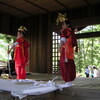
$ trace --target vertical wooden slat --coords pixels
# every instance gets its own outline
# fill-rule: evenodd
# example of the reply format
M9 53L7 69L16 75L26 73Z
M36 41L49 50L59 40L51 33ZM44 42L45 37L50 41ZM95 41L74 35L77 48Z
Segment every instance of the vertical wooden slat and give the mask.
M47 48L47 59L48 59L47 64L48 68L47 66L47 73L52 73L52 34L53 30L52 32L51 19L51 15L49 13L48 18L48 35L47 39L48 43Z

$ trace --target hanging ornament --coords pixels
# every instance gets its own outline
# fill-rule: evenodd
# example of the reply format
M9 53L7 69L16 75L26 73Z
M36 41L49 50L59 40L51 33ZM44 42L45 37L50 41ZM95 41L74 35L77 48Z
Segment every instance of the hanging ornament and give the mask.
M59 13L58 12L58 16L56 20L58 26L59 22L61 23L65 21L66 20L67 20L69 19L65 16L67 16L65 12L65 14Z

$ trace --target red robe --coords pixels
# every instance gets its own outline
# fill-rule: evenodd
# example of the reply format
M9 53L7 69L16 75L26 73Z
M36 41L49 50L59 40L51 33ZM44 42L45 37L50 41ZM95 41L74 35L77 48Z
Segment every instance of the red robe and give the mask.
M15 68L17 76L17 79L26 79L26 74L25 67L28 61L28 52L29 44L22 36L20 39L19 37L16 41L17 43L18 41L18 43L15 48L14 61L15 59Z
M76 68L74 61L74 48L76 45L76 52L77 50L77 43L74 32L73 32L71 28L67 28L64 30L63 31L61 35L61 37L65 37L66 38L66 42L65 43L62 47L61 49L62 53L61 51L60 61L60 65L62 77L65 82L73 81L75 79L76 75L76 71L75 66ZM65 58L69 59L68 60L68 62L65 62Z

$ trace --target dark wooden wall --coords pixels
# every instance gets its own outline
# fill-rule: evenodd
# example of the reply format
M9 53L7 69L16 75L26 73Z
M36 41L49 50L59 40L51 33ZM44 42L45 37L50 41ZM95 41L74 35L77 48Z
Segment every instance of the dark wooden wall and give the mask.
M29 30L28 35L27 37L30 43L30 60L29 71L33 72L46 73L50 71L48 68L49 68L48 61L48 15L44 14L45 15L38 15L33 17L27 18L25 18L23 24L24 22L24 26L26 23L26 25Z
M7 14L0 12L0 33L12 35L16 35L17 30L19 26L20 26L22 22L21 23L21 18L18 18L18 17Z

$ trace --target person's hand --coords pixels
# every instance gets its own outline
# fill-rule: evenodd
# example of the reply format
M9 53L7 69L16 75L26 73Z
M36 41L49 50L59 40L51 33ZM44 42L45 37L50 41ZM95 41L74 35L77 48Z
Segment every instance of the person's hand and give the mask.
M29 64L29 60L26 60L26 65L28 65Z
M25 64L28 65L30 63L28 62Z
M68 59L66 57L65 60L66 64L68 61Z
M63 30L64 29L60 29L61 34Z

